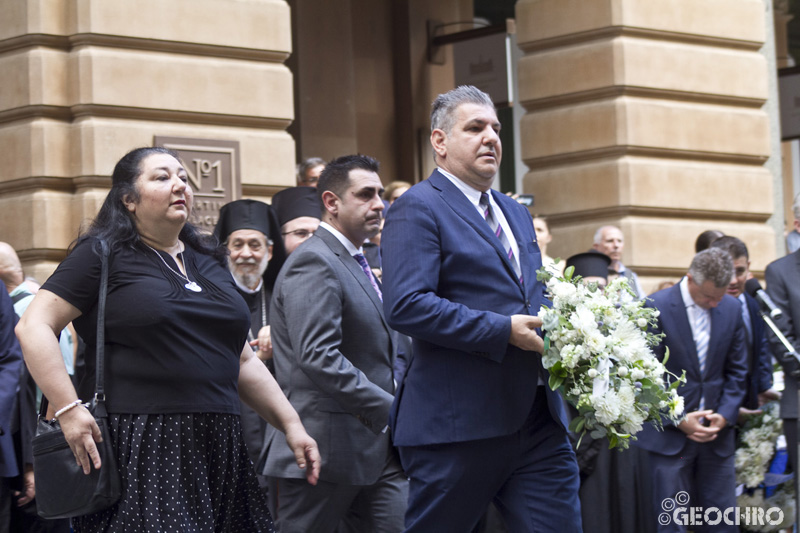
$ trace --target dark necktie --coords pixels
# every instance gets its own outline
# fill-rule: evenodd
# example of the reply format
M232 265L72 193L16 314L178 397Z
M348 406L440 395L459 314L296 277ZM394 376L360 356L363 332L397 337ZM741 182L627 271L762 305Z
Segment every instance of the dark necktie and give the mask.
M488 193L482 192L479 203L483 210L484 217L491 229L500 241L505 251L506 250L507 256L512 265L517 276L522 284L523 278L518 262L513 253L513 249L498 220L493 215Z
M358 253L353 256L357 261L368 278L372 286L377 293L380 300L382 301L382 293L367 261L364 255L360 253Z

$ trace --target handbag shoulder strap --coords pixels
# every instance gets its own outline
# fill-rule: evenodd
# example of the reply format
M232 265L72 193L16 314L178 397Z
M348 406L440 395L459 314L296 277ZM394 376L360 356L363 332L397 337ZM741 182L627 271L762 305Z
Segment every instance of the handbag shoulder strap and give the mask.
M108 281L108 265L109 247L107 241L100 239L98 243L101 259L101 273L100 286L98 294L97 328L96 339L96 381L95 394L93 400L95 407L95 414L98 416L106 416L105 403L104 380L104 331L105 311ZM45 418L49 402L45 396L42 396L42 400L40 404L39 415L40 418Z
M23 291L11 297L12 303L12 304L16 304L17 303L23 299L33 295L33 294L27 291Z
M104 387L104 354L105 342L104 338L105 328L104 329L105 317L106 299L108 287L108 267L109 247L106 240L100 239L98 243L100 248L101 262L101 277L98 298L97 323L96 344L96 383L94 399L95 404L104 411L105 394ZM105 414L96 413L101 416Z

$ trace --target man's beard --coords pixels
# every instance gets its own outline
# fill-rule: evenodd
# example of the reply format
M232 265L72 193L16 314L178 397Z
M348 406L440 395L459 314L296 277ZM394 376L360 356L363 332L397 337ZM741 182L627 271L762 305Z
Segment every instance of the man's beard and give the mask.
M253 258L244 260L240 259L235 262L229 258L229 267L234 277L239 284L254 290L257 288L268 265L269 260L266 253L258 266L257 270L247 269L243 269L241 265L255 265L257 264Z

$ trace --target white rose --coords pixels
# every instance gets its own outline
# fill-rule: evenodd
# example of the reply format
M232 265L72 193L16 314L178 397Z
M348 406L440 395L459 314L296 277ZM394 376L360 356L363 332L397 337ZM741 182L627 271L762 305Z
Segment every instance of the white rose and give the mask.
M576 287L572 283L566 282L560 282L553 285L550 289L552 294L555 299L561 299L569 301L569 299L575 295L577 291Z
M619 366L621 367L618 367L617 372L618 376L622 377L626 377L628 373L628 371L627 367L623 366Z

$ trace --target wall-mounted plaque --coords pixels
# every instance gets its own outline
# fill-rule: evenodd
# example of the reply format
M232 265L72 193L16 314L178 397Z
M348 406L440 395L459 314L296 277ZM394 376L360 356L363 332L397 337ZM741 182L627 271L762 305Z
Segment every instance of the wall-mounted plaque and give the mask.
M178 153L187 171L189 183L194 193L194 204L189 220L199 228L211 232L216 225L221 207L225 204L241 197L239 141L231 141L199 139L176 137L154 136L154 145L171 149Z

